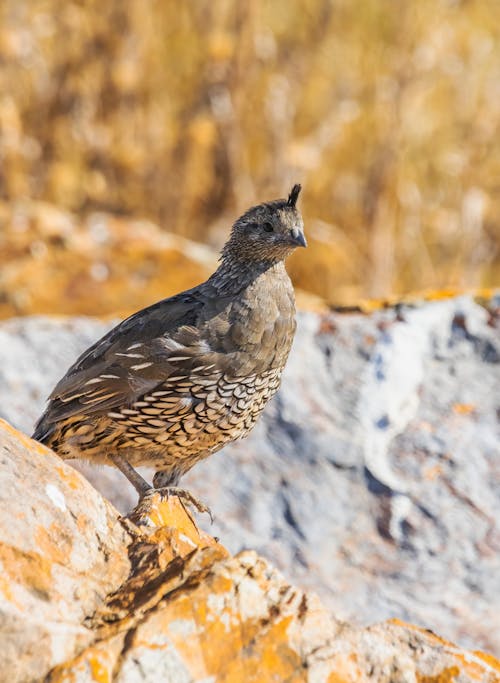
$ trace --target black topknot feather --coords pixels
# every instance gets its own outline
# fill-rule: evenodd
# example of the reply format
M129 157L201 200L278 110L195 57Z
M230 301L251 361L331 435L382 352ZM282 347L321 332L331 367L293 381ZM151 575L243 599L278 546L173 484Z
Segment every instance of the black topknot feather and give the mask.
M297 200L301 190L301 185L299 184L295 184L292 188L290 193L288 197L287 204L288 207L295 208Z

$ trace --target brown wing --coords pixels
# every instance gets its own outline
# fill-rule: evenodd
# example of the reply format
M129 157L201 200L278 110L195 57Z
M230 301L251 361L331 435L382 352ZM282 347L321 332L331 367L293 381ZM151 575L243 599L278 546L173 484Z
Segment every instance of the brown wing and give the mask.
M179 374L179 358L185 358L186 369L200 351L210 352L201 338L199 329L195 326L205 303L203 296L194 289L158 303L135 314L118 325L81 355L52 391L47 408L36 425L33 438L41 440L49 433L56 422L76 414L97 414L132 402L161 383L174 373Z

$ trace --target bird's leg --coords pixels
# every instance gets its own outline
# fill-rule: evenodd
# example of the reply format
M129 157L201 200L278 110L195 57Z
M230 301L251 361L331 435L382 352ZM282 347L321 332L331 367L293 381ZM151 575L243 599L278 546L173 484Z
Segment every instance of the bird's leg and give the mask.
M213 516L209 507L200 501L189 491L176 486L179 477L171 474L170 472L157 472L154 477L152 486L135 470L123 456L117 455L111 455L110 457L113 462L127 478L139 494L139 500L151 495L159 494L161 498L168 499L169 495L175 495L181 500L192 506L201 513L208 513L213 523Z
M141 498L153 489L152 487L121 455L111 455L110 457L113 462L120 470L134 487L138 493L140 498Z

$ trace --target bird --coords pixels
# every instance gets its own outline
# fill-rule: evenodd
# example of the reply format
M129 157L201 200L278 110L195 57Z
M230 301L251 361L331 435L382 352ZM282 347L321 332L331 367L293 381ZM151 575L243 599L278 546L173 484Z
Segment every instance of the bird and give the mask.
M117 466L139 493L139 500L157 491L163 496L176 495L202 512L211 511L192 494L178 485L181 477L197 463L251 430L268 402L278 390L296 329L294 290L284 265L285 259L298 247L307 247L303 221L296 204L302 185L294 184L287 198L265 202L249 209L235 221L220 256L218 268L204 283L140 310L121 322L85 351L68 370L50 394L46 408L35 426L33 438L49 447L64 459L80 459ZM134 468L143 465L153 467L155 471L151 486Z

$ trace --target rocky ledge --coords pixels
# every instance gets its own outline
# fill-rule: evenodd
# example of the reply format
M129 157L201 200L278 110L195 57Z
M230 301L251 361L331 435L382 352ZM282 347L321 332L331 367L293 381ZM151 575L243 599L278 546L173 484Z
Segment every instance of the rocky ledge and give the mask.
M342 622L327 612L317 597L293 587L271 565L251 550L232 557L212 536L200 531L176 497L163 502L154 497L124 518L79 474L53 453L0 420L0 563L0 642L2 654L2 679L11 683L42 681L49 683L158 683L260 683L275 681L328 683L373 681L408 682L482 681L490 683L500 680L500 663L489 655L463 650L427 631L394 620L362 629Z

